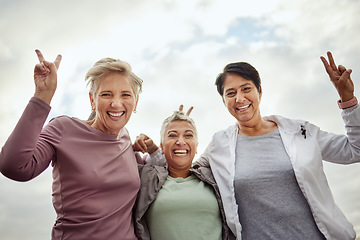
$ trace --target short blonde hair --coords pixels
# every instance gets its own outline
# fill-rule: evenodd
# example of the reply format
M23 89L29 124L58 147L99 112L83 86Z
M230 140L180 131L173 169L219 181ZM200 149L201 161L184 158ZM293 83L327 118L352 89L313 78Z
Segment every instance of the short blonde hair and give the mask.
M172 122L177 121L185 121L189 123L194 127L195 133L195 138L197 142L198 140L198 135L196 126L194 120L187 115L183 114L185 113L181 111L174 111L174 113L172 115L165 119L161 127L160 134L161 142L163 145L166 132L165 134L166 127Z
M132 84L133 91L137 96L142 90L142 86L143 80L141 79L133 73L130 65L126 62L118 59L110 58L102 58L93 65L93 67L89 69L85 77L85 81L87 81L87 86L90 86L90 91L93 96L98 89L99 81L105 74L113 72L117 72L122 74L130 79Z

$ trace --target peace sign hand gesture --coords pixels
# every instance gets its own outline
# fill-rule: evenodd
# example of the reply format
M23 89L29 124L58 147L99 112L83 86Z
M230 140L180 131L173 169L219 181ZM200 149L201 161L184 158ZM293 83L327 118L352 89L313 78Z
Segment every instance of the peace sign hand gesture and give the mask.
M35 50L38 57L40 63L36 64L34 71L35 92L34 96L50 104L52 98L56 90L57 86L57 70L59 67L62 57L61 55L58 55L54 62L49 62L45 60L42 54L39 50Z
M193 106L191 106L188 110L186 114L184 115L189 116L193 109ZM182 103L179 107L179 112L183 112L183 106Z
M331 52L327 52L328 60L329 58L329 64L325 58L325 57L321 56L321 59L327 72L339 95L341 100L341 102L345 102L353 98L354 96L354 85L350 75L352 71L351 69L346 69L344 66L340 65L337 67L332 56Z

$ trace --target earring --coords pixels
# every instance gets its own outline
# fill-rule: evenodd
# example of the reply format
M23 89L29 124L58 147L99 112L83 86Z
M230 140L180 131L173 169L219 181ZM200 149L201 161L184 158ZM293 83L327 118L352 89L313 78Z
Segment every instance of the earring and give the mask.
M134 109L133 113L137 113L136 109L135 111Z

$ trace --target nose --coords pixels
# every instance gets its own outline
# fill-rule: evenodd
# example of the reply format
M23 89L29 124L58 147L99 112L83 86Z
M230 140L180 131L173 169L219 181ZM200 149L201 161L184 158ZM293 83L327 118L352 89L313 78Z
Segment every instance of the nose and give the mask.
M240 90L236 95L236 102L241 102L245 100L245 96Z
M111 107L116 108L118 108L122 106L122 100L119 98L113 98L112 102L111 103Z
M176 144L181 146L182 145L186 144L183 137L179 137L176 142Z

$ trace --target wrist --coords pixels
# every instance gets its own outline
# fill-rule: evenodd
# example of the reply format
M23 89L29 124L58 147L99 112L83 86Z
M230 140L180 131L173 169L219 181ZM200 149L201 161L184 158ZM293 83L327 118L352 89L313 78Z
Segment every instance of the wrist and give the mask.
M155 144L152 145L154 146L148 147L148 153L151 154L157 151L158 150L158 146Z
M50 94L35 92L34 97L38 98L50 105L51 101L53 96Z
M347 101L344 101L344 102L340 100L338 100L338 105L340 109L344 109L349 108L358 104L358 101L356 97L354 95L354 97Z

